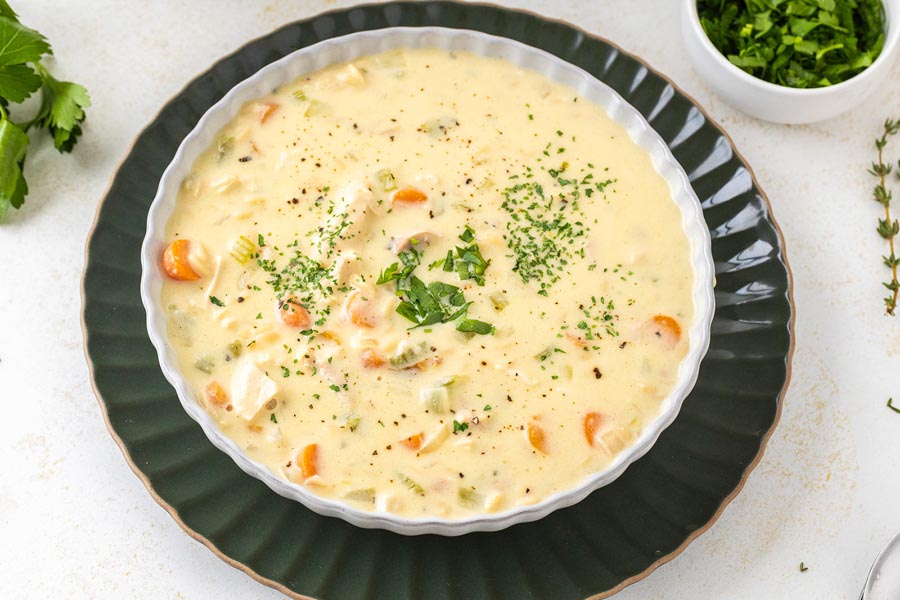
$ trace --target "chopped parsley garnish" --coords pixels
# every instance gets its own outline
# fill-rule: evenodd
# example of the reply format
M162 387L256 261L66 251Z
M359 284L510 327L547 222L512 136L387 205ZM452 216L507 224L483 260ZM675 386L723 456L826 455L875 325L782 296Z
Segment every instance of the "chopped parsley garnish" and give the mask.
M340 392L341 387L335 384L333 384L329 386L330 389L335 392Z
M466 224L465 231L458 237L469 245L463 247L457 246L454 251L450 250L444 259L432 264L436 266L440 261L444 272L456 272L461 280L472 279L481 287L485 284L484 274L490 262L483 257L478 246L474 241L474 231Z
M272 286L279 301L290 296L293 302L298 303L304 307L309 309L333 294L336 283L336 279L329 269L299 250L295 250L294 255L285 266L279 269L274 259L257 259L257 263L269 276L267 283ZM327 308L316 313L319 318L316 322L328 315ZM261 319L261 314L256 317Z
M281 366L282 374L284 378L288 378L290 375L290 369L284 366Z
M470 425L466 422L459 422L455 420L453 422L453 433L462 432L466 431Z
M584 246L590 230L579 204L580 199L604 192L615 180L596 181L592 172L581 175L569 175L569 164L564 162L559 168L539 168L552 177L554 193L549 193L540 182L535 180L536 172L529 167L524 174L511 177L511 185L503 191L504 200L501 206L509 214L504 238L515 259L514 269L525 284L533 280L539 284L539 294L547 296L549 290L560 278L574 258L585 258ZM549 143L542 153L549 157Z
M775 84L797 88L809 88L829 86L850 79L872 64L882 50L885 40L884 11L882 0L809 0L730 2L719 0L698 0L697 7L702 28L712 43L731 63L754 76Z
M220 299L215 296L209 296L209 299L211 303L219 307L224 307L225 305Z
M483 410L486 411L490 411L492 409L491 405L488 404L484 406Z
M900 407L898 407L893 405L893 398L889 398L887 402L887 407L891 410L896 413L900 413Z
M276 424L278 423L275 413L271 413L270 416L270 421Z

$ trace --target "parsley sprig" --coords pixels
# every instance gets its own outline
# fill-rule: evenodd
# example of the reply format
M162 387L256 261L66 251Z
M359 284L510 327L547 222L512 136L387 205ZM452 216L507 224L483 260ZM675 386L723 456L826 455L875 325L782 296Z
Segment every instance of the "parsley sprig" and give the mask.
M427 284L413 273L421 263L422 253L414 239L412 245L398 255L399 262L393 263L380 273L376 283L381 286L392 281L396 282L396 294L401 300L395 311L414 324L413 328L456 321L456 329L461 332L488 335L494 333L494 326L483 321L467 318L467 312L472 302L466 300L463 290L453 285L438 280ZM448 268L446 258L443 264L445 272L456 270L461 279L476 279L482 286L484 271L490 262L484 260L475 243L465 249L457 247L458 257L453 259L451 250L450 260L461 266ZM460 238L469 243L474 242L474 232L468 226ZM463 255L473 255L465 260Z
M5 0L0 0L0 222L4 219L10 207L18 209L23 205L28 189L23 170L27 150L30 142L28 133L31 128L47 129L53 138L56 149L62 153L71 152L82 132L80 124L85 120L84 108L90 106L90 99L84 87L75 83L56 80L40 62L43 56L52 54L51 46L42 34L21 24L17 15ZM10 104L21 104L40 89L41 101L37 113L27 122L13 122L9 112Z
M771 83L798 88L824 87L845 81L870 66L880 53L884 44L884 10L881 0L748 0L739 2L728 0L698 0L697 7L702 27L712 43L730 62L748 73Z
M890 205L892 198L892 192L887 185L887 177L892 171L893 166L890 162L884 163L883 152L889 137L897 134L900 130L900 120L896 121L889 119L884 123L882 136L876 139L875 144L878 154L877 162L873 163L869 172L879 180L873 191L873 199L883 206L885 217L878 219L877 233L888 242L890 254L882 257L884 264L891 270L891 280L882 284L891 292L884 299L887 314L894 317L900 291L900 281L898 281L898 266L900 266L900 257L896 255L895 239L900 231L900 222L891 216ZM900 168L900 160L897 167ZM900 177L900 169L897 176Z

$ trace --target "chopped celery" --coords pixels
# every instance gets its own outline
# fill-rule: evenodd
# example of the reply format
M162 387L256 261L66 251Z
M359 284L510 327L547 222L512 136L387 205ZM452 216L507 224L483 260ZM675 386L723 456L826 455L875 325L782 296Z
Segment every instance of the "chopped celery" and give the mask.
M326 111L326 105L314 99L309 102L309 105L304 113L306 117L310 117L322 114Z
M193 366L197 369L205 373L210 374L215 364L207 357L198 357Z
M374 488L367 488L363 489L348 491L344 496L345 499L350 500L369 503L374 503L376 493Z
M383 191L388 192L397 189L396 178L390 170L385 168L378 171L375 175L381 186Z
M468 507L473 508L479 507L482 503L480 495L473 489L469 487L462 487L458 489L458 498L461 504Z
M497 311L501 311L509 305L509 300L505 293L501 292L496 292L490 295L490 300Z
M241 234L238 239L233 242L230 254L236 261L242 265L247 264L256 250L257 250L257 246L249 239Z
M304 101L308 100L306 95L302 89L298 89L293 92L293 97L299 101Z
M235 142L235 138L231 136L227 136L225 137L219 138L217 145L217 159L221 160L230 153L233 148Z
M238 340L234 340L229 346L229 350L228 353L231 357L236 358L240 357L243 348L243 344Z
M359 424L362 419L358 416L348 416L345 425L351 432L355 431Z
M401 350L396 354L388 358L389 363L393 368L400 369L404 369L415 365L423 360L429 351L427 344L423 342L416 344L409 344L402 342L400 346Z
M405 475L401 473L399 476L400 482L405 486L411 491L419 495L424 496L425 494L424 488L416 482Z
M433 137L440 137L446 135L449 130L459 125L459 123L454 117L445 117L428 120L419 126L418 131Z

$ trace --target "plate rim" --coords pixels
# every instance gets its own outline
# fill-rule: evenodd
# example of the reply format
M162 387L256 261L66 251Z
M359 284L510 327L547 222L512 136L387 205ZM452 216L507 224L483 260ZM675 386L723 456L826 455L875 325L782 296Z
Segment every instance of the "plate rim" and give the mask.
M624 580L609 590L590 596L587 600L603 600L644 579L661 566L675 559L695 540L713 526L743 489L751 475L764 456L769 441L780 422L785 398L792 379L796 336L796 304L794 298L794 279L788 256L783 230L775 216L769 196L760 185L755 172L735 144L734 140L693 96L642 58L602 35L592 33L578 25L560 18L551 17L523 8L513 8L490 2L477 1L441 0L447 4L512 12L526 15L545 22L570 28L585 37L606 44L624 56L634 61L662 80L689 101L703 116L707 123L727 141L735 156L745 167L753 185L766 206L767 214L779 242L780 261L784 266L787 279L786 300L790 310L786 325L789 337L785 361L785 381L775 398L776 406L772 423L760 439L758 452L745 468L735 488L723 499L714 513L705 523L689 534L677 548L655 560L642 571ZM296 600L317 600L290 589L279 581L263 576L247 565L227 555L209 539L185 523L176 509L158 494L147 476L133 460L123 440L111 424L108 408L97 386L94 365L88 346L86 282L91 242L98 226L101 213L116 177L138 141L166 108L197 81L223 62L242 52L250 46L284 29L331 15L406 3L401 0L381 3L367 3L317 12L307 17L284 23L265 33L248 40L233 51L220 57L205 70L193 77L166 100L133 138L113 170L97 205L84 245L84 260L80 284L82 345L92 391L101 409L101 414L107 430L121 452L127 465L148 491L151 497L189 537L202 544L221 560L255 580Z

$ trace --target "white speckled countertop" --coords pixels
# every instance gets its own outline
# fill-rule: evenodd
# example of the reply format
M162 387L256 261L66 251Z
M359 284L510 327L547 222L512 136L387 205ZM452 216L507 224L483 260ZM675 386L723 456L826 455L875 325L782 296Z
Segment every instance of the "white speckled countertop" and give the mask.
M284 597L224 563L181 531L133 475L107 431L89 384L82 348L79 293L85 237L110 176L133 139L166 100L219 57L285 23L352 2L196 0L189 3L172 0L12 0L25 23L45 33L56 50L56 74L86 84L93 98L83 140L71 156L58 157L45 138L31 146L27 168L31 193L23 210L13 212L0 230L0 594L0 598L275 599ZM776 126L743 116L710 94L687 61L678 26L679 2L656 0L507 0L502 3L574 22L642 57L692 95L727 130L754 170L784 231L795 282L797 342L792 381L781 420L764 457L743 490L714 526L677 558L616 596L617 600L701 598L739 600L856 598L876 552L900 526L900 416L884 407L889 395L900 400L900 319L881 316L884 246L874 230L879 207L869 199L873 140L886 116L900 117L900 62L867 106L825 123L799 127Z

